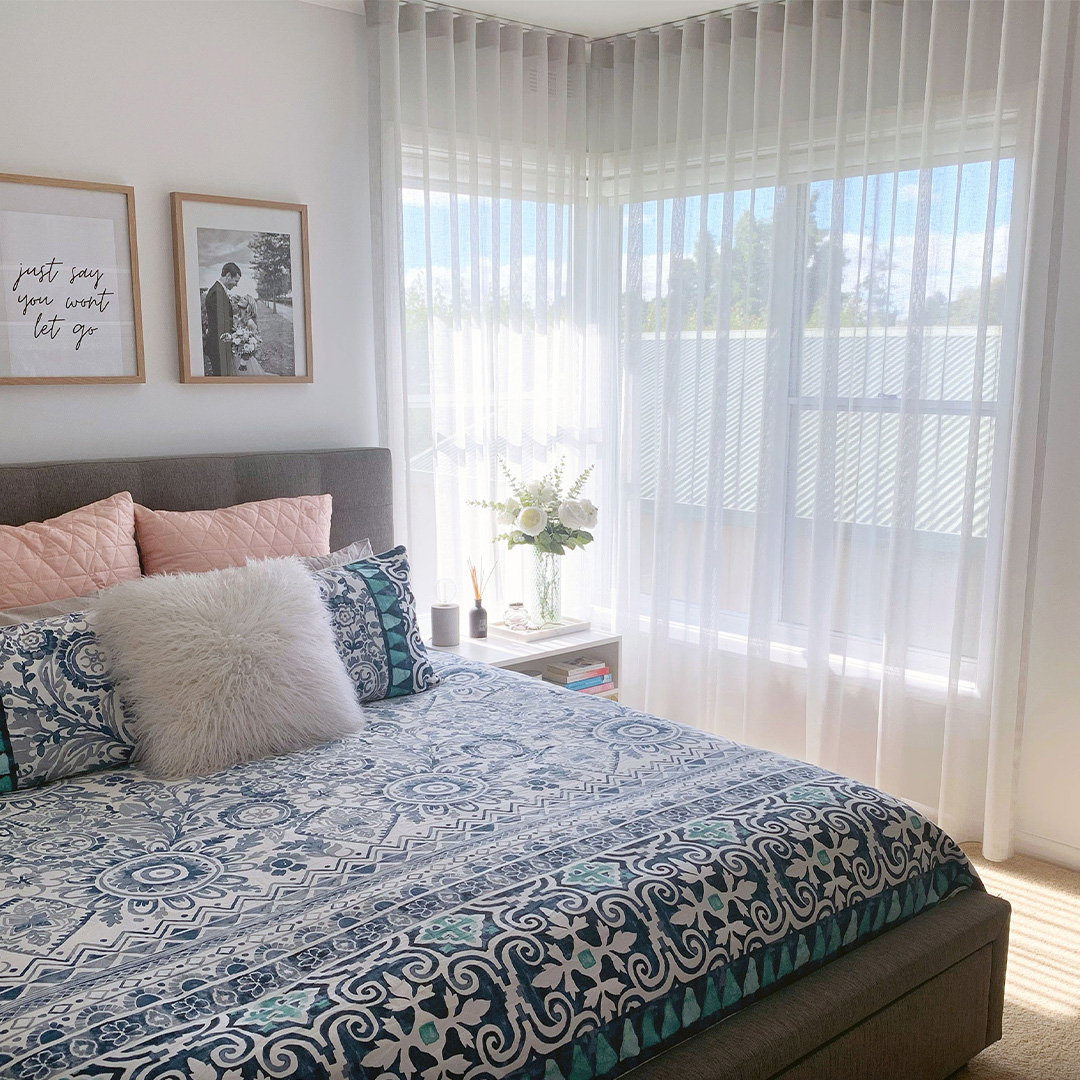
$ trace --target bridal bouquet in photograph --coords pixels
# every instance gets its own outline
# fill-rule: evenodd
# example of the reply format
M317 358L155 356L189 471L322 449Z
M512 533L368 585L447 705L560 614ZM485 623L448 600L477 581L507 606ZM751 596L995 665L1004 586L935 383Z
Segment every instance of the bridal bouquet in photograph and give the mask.
M240 362L241 367L246 366L247 362L256 355L261 345L261 337L259 333L254 303L250 297L242 295L230 295L233 318L233 329L231 333L222 334L221 339L232 346L234 354Z
M561 613L561 586L559 557L571 550L584 547L594 539L590 530L597 525L598 508L581 494L592 469L587 467L564 492L563 463L536 480L526 483L515 477L501 460L500 465L510 487L511 495L501 502L478 500L471 503L497 512L499 524L508 528L495 539L505 540L511 549L520 545L532 545L535 555L535 610L531 613L541 625L559 622Z

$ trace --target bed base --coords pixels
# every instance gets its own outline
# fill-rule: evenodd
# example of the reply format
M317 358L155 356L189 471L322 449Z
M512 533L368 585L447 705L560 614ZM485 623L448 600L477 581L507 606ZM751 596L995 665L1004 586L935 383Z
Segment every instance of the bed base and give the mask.
M633 1080L943 1080L1000 1037L1011 905L1004 900L981 892L962 892L634 1069Z

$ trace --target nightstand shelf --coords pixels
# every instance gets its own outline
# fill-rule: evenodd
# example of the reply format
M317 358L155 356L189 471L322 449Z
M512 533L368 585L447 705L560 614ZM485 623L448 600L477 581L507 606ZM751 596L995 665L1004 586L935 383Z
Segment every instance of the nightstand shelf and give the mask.
M426 635L425 646L435 652L455 654L464 658L528 674L543 671L549 663L585 655L601 659L610 667L614 688L603 696L617 700L621 669L621 635L591 629L533 642L521 642L501 636L490 636L484 639L472 639L463 634L458 645L450 647L434 647Z

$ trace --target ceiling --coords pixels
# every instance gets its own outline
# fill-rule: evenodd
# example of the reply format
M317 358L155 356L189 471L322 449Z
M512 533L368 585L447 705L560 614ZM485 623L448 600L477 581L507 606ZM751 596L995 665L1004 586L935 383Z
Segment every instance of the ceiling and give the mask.
M509 21L515 21L594 38L602 38L699 15L732 5L721 0L457 0L454 6Z
M446 5L461 10L467 10L508 22L518 22L584 36L588 38L603 38L737 6L736 0L452 0ZM306 0L312 3L355 11L362 10L362 0Z

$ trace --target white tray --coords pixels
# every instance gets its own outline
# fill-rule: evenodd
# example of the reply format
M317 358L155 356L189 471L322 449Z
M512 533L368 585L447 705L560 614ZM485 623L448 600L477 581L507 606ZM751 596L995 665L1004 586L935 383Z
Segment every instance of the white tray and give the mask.
M590 629L590 621L586 620L564 621L535 629L519 630L507 628L503 622L494 622L489 624L489 633L508 639L524 642L532 642L579 632Z

